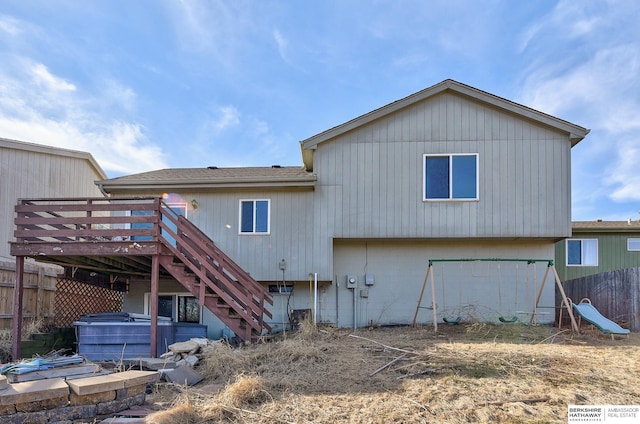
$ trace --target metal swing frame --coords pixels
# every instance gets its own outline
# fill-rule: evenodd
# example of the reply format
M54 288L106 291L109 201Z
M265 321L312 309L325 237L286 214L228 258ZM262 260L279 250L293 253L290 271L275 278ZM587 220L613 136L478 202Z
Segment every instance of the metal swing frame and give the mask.
M419 296L417 305L413 319L412 326L416 326L418 314L421 307L422 299L427 285L430 280L431 286L432 303L431 307L433 314L433 321L434 331L438 332L437 305L435 301L435 284L433 268L433 264L437 262L523 262L529 264L533 264L539 262L546 262L547 266L540 288L537 295L529 323L532 324L536 318L538 306L546 281L550 272L552 273L557 287L565 304L569 303L552 259L510 258L445 258L443 259L429 259L427 270ZM572 311L569 308L568 311L573 330L579 334L579 328Z

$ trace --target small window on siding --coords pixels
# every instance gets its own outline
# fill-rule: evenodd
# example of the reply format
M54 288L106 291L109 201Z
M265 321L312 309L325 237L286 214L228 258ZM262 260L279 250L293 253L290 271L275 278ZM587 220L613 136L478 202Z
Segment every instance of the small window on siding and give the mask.
M478 200L478 154L442 154L432 155L424 154L424 187L423 200Z
M200 307L197 298L191 295L169 294L160 294L158 297L158 316L170 318L174 321L177 322L200 323Z
M566 241L566 248L567 266L598 266L598 239L570 239Z
M627 247L628 251L640 251L640 238L628 238L627 241Z
M270 200L266 199L267 200L240 200L240 224L239 226L241 234L268 234L270 231Z

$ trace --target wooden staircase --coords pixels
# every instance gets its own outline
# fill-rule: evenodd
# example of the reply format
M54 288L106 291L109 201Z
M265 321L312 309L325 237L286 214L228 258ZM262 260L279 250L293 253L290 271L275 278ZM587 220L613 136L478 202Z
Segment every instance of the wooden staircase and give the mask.
M126 279L132 276L154 279L153 262L154 257L161 267L194 295L201 305L209 309L243 341L252 341L271 328L264 320L273 317L266 307L273 304L273 299L263 287L215 245L213 241L192 223L174 211L158 197L107 198L21 199L15 209L16 241L11 243L11 253L23 263L26 256L72 269L80 269L94 271L115 280L121 276ZM14 322L21 322L21 308L16 308Z
M209 309L243 341L252 341L259 337L264 330L270 331L271 327L264 321L264 317L273 318L265 304L273 305L273 299L261 285L217 247L211 239L192 223L181 215L176 214L169 208L161 208L161 218L159 222L161 228L160 239L163 245L163 250L159 257L161 266L196 297L201 305Z

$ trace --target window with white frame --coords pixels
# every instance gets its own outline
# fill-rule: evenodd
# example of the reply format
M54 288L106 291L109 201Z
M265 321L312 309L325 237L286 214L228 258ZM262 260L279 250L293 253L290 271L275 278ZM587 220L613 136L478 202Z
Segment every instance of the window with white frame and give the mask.
M467 154L425 154L423 157L423 200L427 201L438 200L478 200L478 154L469 153Z
M176 215L180 215L187 217L187 203L167 203L164 207L168 208ZM137 216L142 216L153 215L153 210L147 209L143 210L136 210L128 211L126 215ZM153 223L132 223L129 228L136 229L149 229L153 228ZM163 222L169 227L172 232L176 232L176 225L172 222L165 218L163 218ZM152 239L152 236L133 236L131 240L142 241L148 241ZM164 231L165 238L175 246L175 240Z
M566 257L568 266L598 266L598 239L568 239L566 242Z
M240 223L239 228L241 234L268 234L270 231L270 199L258 199L256 200L240 200L240 214L239 219Z
M640 238L628 238L627 241L627 250L630 251L640 251Z
M200 323L201 319L201 309L197 299L193 295L185 293L160 293L158 297L158 316L170 318L173 322ZM146 313L150 314L150 293L146 293L145 308Z

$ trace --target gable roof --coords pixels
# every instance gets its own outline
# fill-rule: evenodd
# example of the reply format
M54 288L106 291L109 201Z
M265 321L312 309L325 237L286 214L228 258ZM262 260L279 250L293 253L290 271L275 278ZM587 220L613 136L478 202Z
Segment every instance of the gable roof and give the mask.
M300 142L304 161L306 165L311 156L305 154L305 150L315 150L318 144L334 138L352 130L443 92L450 91L492 106L521 116L525 118L567 133L573 147L589 133L588 129L503 98L450 79L447 79L437 84L353 119L345 123L308 138Z
M103 178L107 178L107 175L91 154L87 152L68 149L42 145L21 141L4 138L0 137L0 148L4 148L9 149L25 151L44 154L54 156L70 157L87 161L99 177Z
M306 171L301 167L289 167L274 166L270 167L248 167L226 168L211 167L203 168L170 168L119 177L95 182L107 192L138 191L148 190L152 191L174 189L193 190L234 189L265 189L284 188L313 189L317 178L315 174Z

